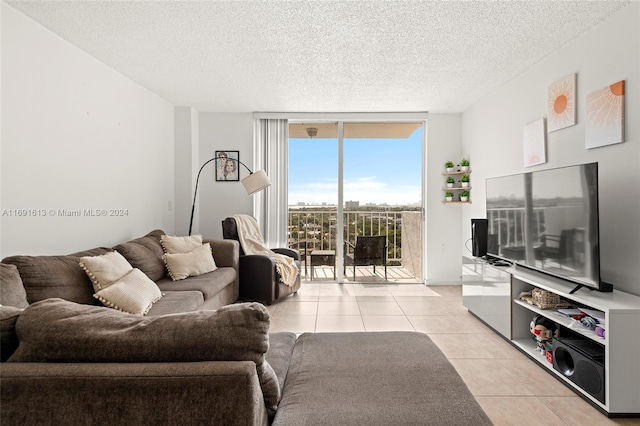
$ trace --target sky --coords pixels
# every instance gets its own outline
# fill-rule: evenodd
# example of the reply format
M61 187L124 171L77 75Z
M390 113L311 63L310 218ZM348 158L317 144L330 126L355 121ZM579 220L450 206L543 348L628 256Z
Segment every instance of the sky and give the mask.
M361 206L370 203L396 205L416 204L421 202L422 146L422 128L418 128L408 139L344 139L344 201L359 201ZM338 139L316 138L290 138L289 143L289 206L300 203L315 204L337 204L337 175Z

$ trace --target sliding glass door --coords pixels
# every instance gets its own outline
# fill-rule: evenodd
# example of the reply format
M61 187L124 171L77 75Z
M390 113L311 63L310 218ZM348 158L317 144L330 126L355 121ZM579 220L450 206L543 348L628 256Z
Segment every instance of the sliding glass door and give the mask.
M289 246L301 251L305 262L302 273L310 281L336 281L348 283L395 282L422 282L422 172L423 122L307 122L303 123L289 122Z

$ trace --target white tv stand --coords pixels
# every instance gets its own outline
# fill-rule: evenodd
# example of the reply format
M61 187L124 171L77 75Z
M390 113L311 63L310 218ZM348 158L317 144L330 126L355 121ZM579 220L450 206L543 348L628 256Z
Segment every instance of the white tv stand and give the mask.
M521 267L494 267L479 259L464 258L463 285L463 302L469 311L508 340L516 347L572 388L580 395L601 411L611 416L640 415L640 297L619 291L603 292L582 288L571 294L575 284ZM560 325L560 335L568 329L604 346L605 395L603 404L552 367L544 356L534 349L536 345L528 326L535 314L543 315ZM553 310L543 310L518 298L521 292L530 291L537 287L557 294L563 299L582 307L604 312L606 323L606 338L599 338L594 331L578 327L571 318L561 316Z

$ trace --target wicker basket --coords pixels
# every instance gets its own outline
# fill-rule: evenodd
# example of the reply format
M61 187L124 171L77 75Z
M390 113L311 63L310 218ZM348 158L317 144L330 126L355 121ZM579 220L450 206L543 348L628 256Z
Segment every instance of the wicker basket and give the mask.
M548 309L565 308L571 306L568 302L561 300L559 295L542 289L537 288L532 290L532 293L530 303L536 306L541 309Z

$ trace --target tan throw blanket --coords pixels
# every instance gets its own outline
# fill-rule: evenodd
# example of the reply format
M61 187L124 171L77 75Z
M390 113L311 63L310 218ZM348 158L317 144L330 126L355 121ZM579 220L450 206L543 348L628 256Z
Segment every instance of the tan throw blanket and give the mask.
M265 243L255 218L249 215L233 215L236 223L240 243L246 255L262 255L270 257L275 260L277 271L280 275L282 282L288 286L294 285L299 270L293 259L288 256L276 253L266 247Z

